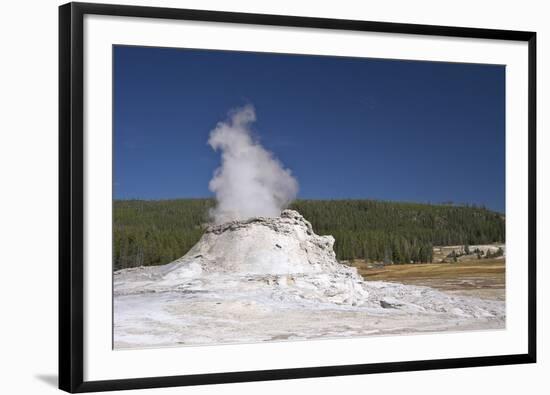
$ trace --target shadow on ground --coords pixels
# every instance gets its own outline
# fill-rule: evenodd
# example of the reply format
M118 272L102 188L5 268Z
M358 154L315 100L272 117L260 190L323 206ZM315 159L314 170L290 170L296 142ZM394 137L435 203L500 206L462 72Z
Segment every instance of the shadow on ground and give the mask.
M47 384L56 388L58 387L58 375L54 374L37 374L39 375L35 375L35 378Z

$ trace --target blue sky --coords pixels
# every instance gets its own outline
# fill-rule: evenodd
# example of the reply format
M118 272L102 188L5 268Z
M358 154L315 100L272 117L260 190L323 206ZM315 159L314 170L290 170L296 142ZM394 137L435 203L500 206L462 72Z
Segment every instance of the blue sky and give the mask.
M207 145L208 135L218 122L224 120L229 110L248 104L254 105L257 117L254 130L262 145L273 152L293 173L300 183L299 198L326 199L360 198L438 203L447 201L481 205L504 213L505 196L505 66L351 58L116 46L114 52L114 192L116 199L162 199L212 196L207 184L220 163L219 155Z

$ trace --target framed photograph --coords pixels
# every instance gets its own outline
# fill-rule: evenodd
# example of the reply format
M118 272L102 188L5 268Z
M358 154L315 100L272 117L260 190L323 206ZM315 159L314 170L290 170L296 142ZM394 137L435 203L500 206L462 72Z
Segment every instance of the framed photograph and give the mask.
M536 112L536 33L530 32L287 16L97 4L69 3L59 8L60 257L59 266L59 387L67 392L83 392L528 363L536 362Z

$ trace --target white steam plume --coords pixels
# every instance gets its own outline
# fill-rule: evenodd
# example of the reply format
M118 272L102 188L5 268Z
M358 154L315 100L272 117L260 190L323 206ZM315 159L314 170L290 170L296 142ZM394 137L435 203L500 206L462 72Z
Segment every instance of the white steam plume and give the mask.
M254 106L248 105L230 112L228 120L217 124L216 128L210 132L208 143L215 151L221 150L221 166L215 171L208 188L216 195L217 205L211 212L213 220L217 223L260 216L272 217L279 216L281 212L296 196L299 185L289 169L285 169L280 161L275 158L273 154L265 149L252 136L250 126L256 119Z

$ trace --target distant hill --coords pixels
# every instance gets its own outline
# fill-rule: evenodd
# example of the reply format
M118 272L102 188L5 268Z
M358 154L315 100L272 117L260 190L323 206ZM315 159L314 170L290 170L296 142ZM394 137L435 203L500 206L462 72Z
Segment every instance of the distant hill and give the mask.
M320 235L332 235L336 238L335 249L338 258L342 260L357 258L398 263L413 262L431 262L433 245L462 245L504 242L505 232L505 221L502 214L478 207L377 201L371 200L297 200L289 207L297 210L312 223L314 231ZM182 256L199 240L208 221L208 209L215 205L214 199L179 199L154 201L136 200L118 200L114 202L113 240L114 246L114 269L146 265L164 264Z

